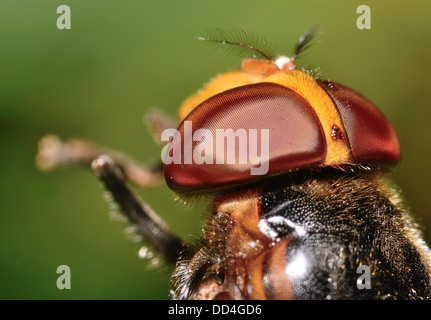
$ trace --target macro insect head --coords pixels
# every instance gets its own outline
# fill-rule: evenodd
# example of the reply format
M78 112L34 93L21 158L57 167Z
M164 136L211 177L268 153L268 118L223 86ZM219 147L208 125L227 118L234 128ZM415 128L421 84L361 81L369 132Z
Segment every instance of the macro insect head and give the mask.
M365 97L344 85L321 79L311 70L296 68L295 61L313 42L316 29L312 28L299 38L293 57L277 57L268 41L253 34L215 29L199 39L235 51L253 55L243 60L241 70L231 71L218 75L183 103L176 122L157 112L148 113L147 121L157 141L165 148L164 165L147 168L124 154L81 140L60 141L56 136L48 135L41 140L37 163L42 170L49 170L59 166L74 164L90 165L145 242L157 250L166 262L175 264L172 280L173 299L431 299L431 256L419 230L402 201L398 188L390 181L390 172L399 160L401 152L397 135L385 116ZM125 181L151 188L161 182L162 177L181 200L203 195L211 199L201 239L189 245L178 238L148 205L131 192ZM244 141L269 152L259 160L268 167L264 175L252 175L252 169L257 167L250 155L241 163L220 158L220 149L214 148L217 130L230 130L234 135L232 141L242 141L240 131L245 130L268 130L267 140L251 139L251 133ZM370 269L371 285L365 289L358 287L358 269L361 265ZM240 143L226 148L235 151L233 159L238 160L241 153ZM160 139L170 128L177 128L167 139ZM192 122L191 136L184 127Z

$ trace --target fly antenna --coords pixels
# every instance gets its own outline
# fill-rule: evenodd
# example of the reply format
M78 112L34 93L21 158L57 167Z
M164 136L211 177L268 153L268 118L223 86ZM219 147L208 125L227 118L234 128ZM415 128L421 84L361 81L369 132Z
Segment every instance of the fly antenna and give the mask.
M317 43L321 41L315 42L315 38L321 33L319 25L314 25L302 34L298 40L298 41L295 48L294 55L291 60L294 60L304 53L308 48Z
M219 28L213 28L209 29L205 29L205 34L196 37L198 40L219 45L229 53L245 57L250 57L257 59L257 58L272 61L276 58L276 49L270 41L252 32L247 32L241 29L235 29L227 30Z

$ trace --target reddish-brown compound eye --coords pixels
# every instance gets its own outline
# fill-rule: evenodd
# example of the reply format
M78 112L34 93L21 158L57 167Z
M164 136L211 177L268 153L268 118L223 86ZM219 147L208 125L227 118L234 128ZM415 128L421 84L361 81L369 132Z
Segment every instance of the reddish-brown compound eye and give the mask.
M392 166L398 162L401 154L400 145L399 141L394 129L385 116L381 113L379 109L367 99L353 90L340 84L329 82L318 82L321 87L326 91L333 101L342 119L349 143L352 154L356 163L361 164Z
M165 161L165 176L168 186L177 191L189 191L204 188L211 188L228 184L232 185L252 181L266 175L278 174L296 169L320 164L324 161L326 153L326 142L320 122L311 105L297 93L287 87L273 83L259 83L239 87L226 91L210 98L199 105L181 123L170 145L168 156L172 156L176 151L181 150L181 161L171 162ZM258 174L253 174L252 169L257 170ZM228 138L220 138L224 133ZM196 161L196 155L200 160ZM202 163L203 158L207 161Z

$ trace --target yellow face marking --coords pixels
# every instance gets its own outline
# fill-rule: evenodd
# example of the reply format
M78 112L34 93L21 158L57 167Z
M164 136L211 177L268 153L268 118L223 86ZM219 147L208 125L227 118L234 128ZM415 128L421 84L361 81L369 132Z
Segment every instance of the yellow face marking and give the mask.
M264 77L263 75L249 73L242 71L232 71L219 75L214 78L200 90L196 93L185 100L181 106L179 112L178 117L179 123L196 107L201 103L211 97L224 91L241 86L259 82L261 82Z
M314 78L304 72L296 70L286 72L281 71L264 79L263 82L270 82L280 84L293 90L302 96L312 106L320 121L324 132L327 146L327 152L324 165L329 166L333 165L353 163L353 159L347 139L347 136L340 116L336 108L331 99L327 94L317 83Z

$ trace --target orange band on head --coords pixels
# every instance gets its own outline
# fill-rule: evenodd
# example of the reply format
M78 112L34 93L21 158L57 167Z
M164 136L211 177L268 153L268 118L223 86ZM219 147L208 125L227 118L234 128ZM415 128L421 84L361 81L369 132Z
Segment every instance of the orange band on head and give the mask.
M313 77L302 71L293 70L286 72L282 71L270 76L263 80L263 82L270 82L279 84L287 87L293 90L302 96L312 106L320 121L324 132L327 146L327 152L324 165L329 166L333 165L354 163L344 126L342 120L336 107L328 95L317 83Z
M201 103L211 97L224 91L237 87L249 84L260 82L265 77L261 75L248 73L243 71L232 71L219 75L214 78L200 90L196 93L184 101L179 110L178 119L180 123L195 107L197 107Z

